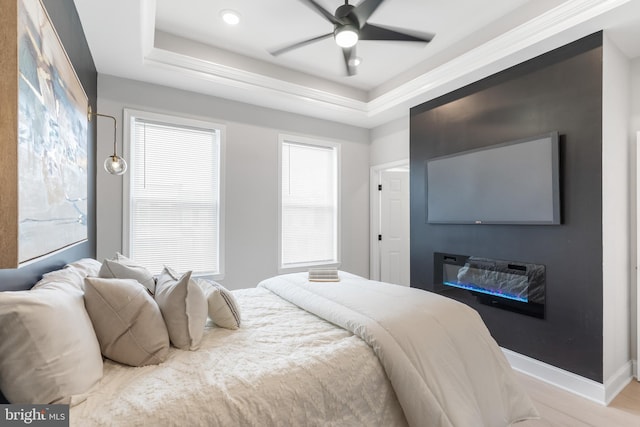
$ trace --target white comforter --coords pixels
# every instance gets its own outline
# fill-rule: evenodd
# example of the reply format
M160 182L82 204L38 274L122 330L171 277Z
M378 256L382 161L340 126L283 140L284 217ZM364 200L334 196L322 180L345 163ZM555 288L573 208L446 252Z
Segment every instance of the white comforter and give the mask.
M371 281L340 271L341 282L335 283L308 283L306 273L285 275L263 281L259 286L264 287L310 312L353 332L369 344L378 356L393 386L410 425L434 427L507 426L519 420L537 417L537 413L530 400L516 381L509 365L476 311L465 305L430 292Z
M233 331L210 326L198 351L172 349L168 360L160 365L134 368L105 361L104 378L88 394L74 397L75 404L70 411L71 426L212 426L232 427L237 426L407 426L403 412L382 367L369 346L350 332L329 323L287 302L265 289L248 289L234 292L242 312L243 324L239 330Z

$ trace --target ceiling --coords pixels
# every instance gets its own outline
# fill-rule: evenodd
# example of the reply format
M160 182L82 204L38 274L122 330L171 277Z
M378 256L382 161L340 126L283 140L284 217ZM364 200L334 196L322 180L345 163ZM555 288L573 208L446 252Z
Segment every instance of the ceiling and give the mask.
M331 32L334 26L300 0L241 1L235 0L191 0L189 9L174 0L157 0L156 19L156 30L169 33L268 62L365 90L371 90L470 34L480 30L527 2L527 0L494 0L490 2L479 2L475 0L440 1L390 0L383 2L369 19L368 23L406 29L436 35L431 43L362 41L357 48L358 56L363 59L356 76L351 77L345 76L342 53L331 37L276 57L271 56L268 51L302 40ZM232 27L223 23L219 12L226 9L236 9L242 17L241 24ZM344 2L340 0L317 0L325 9L333 12ZM456 10L468 11L462 18ZM484 3L489 3L491 7L485 7Z
M411 33L435 35L431 43L359 41L356 55L363 60L355 76L346 76L341 50L330 37L274 57L268 52L293 43L331 32L334 26L300 0L112 0L105 2L74 0L99 73L148 82L364 127L373 127L407 114L410 107L601 29L630 58L640 57L640 0L492 0L484 3L473 0L386 0L369 19L369 23ZM235 27L222 22L220 11L233 8L242 19ZM343 0L315 0L332 14Z

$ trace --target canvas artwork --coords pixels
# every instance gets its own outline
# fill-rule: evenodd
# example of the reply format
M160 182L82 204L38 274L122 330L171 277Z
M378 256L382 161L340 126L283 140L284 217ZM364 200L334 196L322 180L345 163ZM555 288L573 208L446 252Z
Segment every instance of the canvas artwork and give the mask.
M18 25L19 99L18 121L19 259L21 263L43 256L87 239L87 97L43 6L39 0L20 0Z

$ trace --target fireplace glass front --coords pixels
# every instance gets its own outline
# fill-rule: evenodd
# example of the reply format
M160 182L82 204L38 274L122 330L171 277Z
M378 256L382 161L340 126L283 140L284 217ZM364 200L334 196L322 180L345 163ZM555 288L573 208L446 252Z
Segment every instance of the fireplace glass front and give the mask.
M434 253L435 291L444 294L451 293L454 289L469 291L481 303L511 310L538 317L544 317L545 283L545 265L452 254Z

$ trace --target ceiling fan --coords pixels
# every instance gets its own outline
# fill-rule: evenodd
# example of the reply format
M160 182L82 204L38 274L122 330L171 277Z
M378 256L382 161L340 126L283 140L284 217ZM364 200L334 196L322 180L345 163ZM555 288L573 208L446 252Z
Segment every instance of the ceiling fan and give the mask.
M270 52L274 57L284 53L333 36L338 46L342 48L347 75L351 76L356 74L357 60L355 52L356 43L361 40L395 41L430 42L433 36L416 36L373 25L366 22L384 0L365 0L356 6L351 5L345 0L345 4L340 6L336 9L335 14L331 14L314 0L300 0L318 13L334 25L334 31L293 44Z

